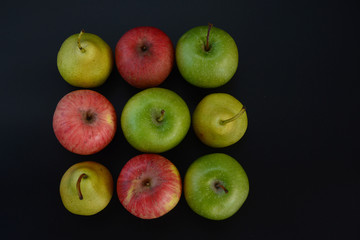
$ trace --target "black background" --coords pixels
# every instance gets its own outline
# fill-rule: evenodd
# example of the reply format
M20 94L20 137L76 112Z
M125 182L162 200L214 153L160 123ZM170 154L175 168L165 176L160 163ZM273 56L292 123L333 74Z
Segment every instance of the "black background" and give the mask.
M360 189L358 156L359 136L359 26L356 22L359 9L355 1L291 1L287 0L193 1L103 1L90 0L86 1L2 1L0 10L1 34L0 91L1 125L1 234L1 239L26 239L32 237L40 239L82 239L111 237L116 238L159 238L168 239L176 237L184 239L206 238L273 239L359 239ZM211 92L227 92L241 101L247 108L249 126L244 138L234 145L223 149L213 149L202 144L191 129L184 140L175 148L162 154L176 165L183 177L190 163L200 156L215 152L224 152L236 158L247 172L250 182L250 194L242 208L232 217L223 221L210 221L195 214L188 206L183 196L177 206L166 215L158 219L147 221L134 217L123 208L115 193L108 207L98 214L90 217L77 216L70 213L63 207L58 190L61 177L70 166L78 162L88 160L98 161L108 167L115 180L126 161L140 153L131 147L124 138L120 126L112 143L101 152L91 156L81 156L68 152L57 142L52 129L52 116L57 103L65 94L76 89L63 80L57 70L56 57L61 44L67 37L84 29L101 37L114 49L119 38L128 30L134 27L147 25L159 28L168 34L175 46L181 35L191 28L209 23L228 32L237 43L239 52L239 67L234 77L227 85L214 89L200 89L189 84L181 77L176 66L166 81L159 86L176 91L187 103L191 112L202 98ZM126 83L115 68L105 85L94 89L108 98L114 106L119 117L127 100L139 90Z

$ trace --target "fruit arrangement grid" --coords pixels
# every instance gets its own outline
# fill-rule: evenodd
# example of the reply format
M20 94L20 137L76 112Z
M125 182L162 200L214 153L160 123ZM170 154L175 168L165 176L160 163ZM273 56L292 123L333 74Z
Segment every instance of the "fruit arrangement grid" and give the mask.
M57 55L57 66L60 74L65 81L78 89L67 94L58 102L53 117L53 129L56 137L61 145L70 152L81 155L92 155L102 150L111 143L119 126L128 143L142 154L135 156L126 163L115 182L106 166L94 161L84 161L73 165L64 174L60 183L60 196L65 208L73 214L90 216L102 211L110 202L115 188L120 202L129 213L143 219L152 219L161 217L173 209L179 202L183 191L187 203L191 209L202 217L213 220L224 220L235 214L241 207L247 198L249 191L249 181L245 171L237 160L224 153L214 153L205 155L195 160L189 167L183 180L175 165L160 154L178 146L192 127L197 137L204 144L217 150L237 143L245 134L248 122L245 106L230 94L217 92L209 94L200 101L192 115L185 101L174 91L159 87L169 76L175 64L183 78L193 86L203 89L213 89L224 85L232 79L238 67L238 50L235 41L226 31L209 24L192 28L182 35L175 48L170 39L163 31L155 27L136 27L126 32L117 43L114 54L109 46L101 37L83 30L67 38L62 44ZM117 116L114 106L105 96L90 88L98 87L104 84L115 67L124 80L139 91L128 100L121 112L121 116Z

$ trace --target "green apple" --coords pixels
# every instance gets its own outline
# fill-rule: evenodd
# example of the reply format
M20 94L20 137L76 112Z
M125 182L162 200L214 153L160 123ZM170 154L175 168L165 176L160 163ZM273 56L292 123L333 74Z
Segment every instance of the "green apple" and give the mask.
M228 155L221 153L215 153L200 157L190 165L186 173L184 181L184 193L186 201L192 210L201 216L213 220L222 220L230 217L238 211L245 201L249 192L249 183L248 178L243 168L235 159Z
M85 33L83 29L79 34L75 34L67 38L62 44L57 56L57 66L60 73L64 80L76 87L91 88L100 86L108 79L113 67L113 56L112 51L108 44L98 36L90 33Z
M125 137L130 144L139 151L154 153L160 153L169 150L179 144L186 135L190 127L191 118L189 110L183 99L177 94L170 90L162 88L149 88L136 94L128 100L121 114L121 127Z
M111 200L113 193L113 179L111 174L107 168L101 164L93 161L87 161L75 164L68 169L63 176L60 183L60 195L65 208L69 211L74 214L87 216L96 214L105 208Z
M238 66L238 51L237 46L233 38L228 33L221 29L212 26L210 23L209 26L199 26L191 29L181 36L176 47L176 62L179 70L184 79L196 86L204 88L213 88L221 86L227 83L232 78L236 71Z
M198 138L206 145L216 148L226 147L235 143L241 139L246 131L248 123L247 115L243 104L229 94L223 93L214 93L208 95L199 102L193 113L192 122L194 131Z

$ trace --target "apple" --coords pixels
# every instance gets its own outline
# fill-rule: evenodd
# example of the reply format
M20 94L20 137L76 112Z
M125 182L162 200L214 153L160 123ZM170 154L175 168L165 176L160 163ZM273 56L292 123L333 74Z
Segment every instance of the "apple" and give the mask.
M169 37L162 31L154 27L146 26L134 28L128 31L121 37L116 46L115 51L115 61L118 70L123 79L133 86L139 88L146 88L158 86L167 78L173 68L175 55L173 45Z
M97 92L92 90L76 90L65 95L58 103L53 116L53 129L56 137L59 141L61 145L71 152L83 155L89 155L98 152L108 145L112 140L115 134L117 126L117 119L115 110L113 106L104 96Z
M213 220L223 220L229 218L237 212L246 200L249 190L249 183L248 178L243 168L235 159L228 155L221 153L215 153L203 156L194 161L187 170L184 181L184 192L185 198L190 208L196 213L205 218Z
M162 156L157 154L141 154L130 159L121 170L117 182L117 192L119 200L126 210L135 216L144 219L152 219L160 217L164 215L174 208L180 200L182 189L182 184L180 175L174 164Z
M238 66L238 51L236 43L228 33L221 29L212 26L210 23L209 26L199 26L191 29L181 36L176 46L176 62L179 70L184 79L195 86L205 88L213 88L221 86L227 83L232 78L236 71Z
M107 206L111 199L113 194L113 179L111 174L107 168L101 164L93 161L87 161L75 164L68 169L63 176L60 183L60 194L63 204L67 210L74 214L87 216L96 214L101 211Z
M201 100L193 112L192 121L194 131L198 138L205 144L211 147L220 148L229 146L239 141L243 136L247 130L248 122L246 111L242 103L228 93L214 93L208 95Z
M103 84L108 79L113 67L113 57L112 50L106 42L98 36L90 33L85 33L83 29L79 34L72 35L63 42L57 56L57 66L60 73L64 80L75 87L90 88L97 87Z
M171 149L180 143L186 135L190 127L191 118L189 110L183 99L177 94L170 90L162 88L148 88L136 94L130 98L124 107L121 116L121 127L127 141L136 149L143 152L160 153Z

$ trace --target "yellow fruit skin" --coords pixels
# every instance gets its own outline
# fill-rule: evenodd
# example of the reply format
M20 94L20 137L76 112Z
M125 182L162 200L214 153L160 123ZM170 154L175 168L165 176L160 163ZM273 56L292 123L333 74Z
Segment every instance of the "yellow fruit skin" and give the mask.
M113 179L111 174L107 168L101 164L91 161L86 161L75 164L68 169L63 176L60 183L60 195L65 208L69 211L74 214L88 216L96 214L105 208L110 201L113 195ZM77 182L79 178L84 172L87 176L82 179L80 185L81 192L83 196L83 200L79 198L77 187Z
M113 54L111 49L106 42L96 35L89 33L82 33L80 40L80 44L83 50L79 49L78 40L79 34L75 34L66 39L63 43L57 55L57 66L60 73L64 80L75 87L90 88L97 87L103 84L108 78L112 70L114 64L113 61Z
M240 117L233 121L225 124L220 124L220 120L225 120L231 118L241 111L244 105L231 95L224 93L214 93L205 97L197 106L193 114L192 121L194 130L199 139L205 144L211 147L220 148L229 146L235 143L241 139L245 133L248 125L248 119L245 111Z

